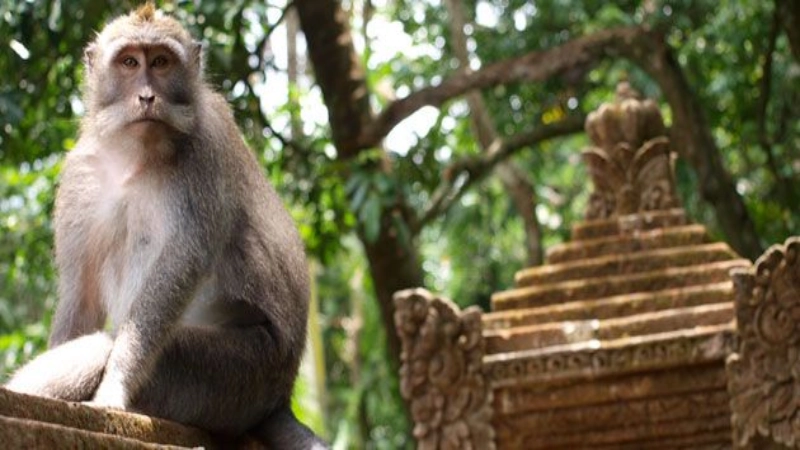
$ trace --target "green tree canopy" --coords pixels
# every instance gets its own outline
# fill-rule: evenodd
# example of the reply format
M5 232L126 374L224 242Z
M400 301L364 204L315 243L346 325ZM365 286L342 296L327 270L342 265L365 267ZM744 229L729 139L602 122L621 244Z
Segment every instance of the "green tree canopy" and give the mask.
M765 246L797 232L800 161L800 11L793 0L655 0L613 2L501 0L295 0L236 0L228 2L164 2L160 5L186 23L206 46L209 80L228 96L244 133L295 216L311 257L315 260L327 377L326 426L332 441L345 447L396 448L410 443L394 378L398 354L391 297L397 289L425 285L453 297L457 303L488 305L489 294L511 285L514 272L526 264L541 262L541 250L568 237L569 225L582 214L589 188L577 155L585 143L581 123L586 114L613 96L615 84L624 79L661 104L678 154L678 187L690 215L744 255L754 258ZM139 4L131 1L0 1L0 144L0 303L0 349L4 349L3 372L42 347L55 296L50 217L61 157L73 146L83 108L80 97L82 47L106 20Z

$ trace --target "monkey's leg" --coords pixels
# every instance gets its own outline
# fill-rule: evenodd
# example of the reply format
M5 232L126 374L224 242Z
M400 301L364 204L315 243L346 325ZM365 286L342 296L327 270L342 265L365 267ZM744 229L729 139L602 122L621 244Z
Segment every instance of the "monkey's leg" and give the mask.
M174 331L172 340L164 348L151 375L139 391L132 398L132 410L197 426L208 430L236 435L249 431L265 443L267 448L317 450L329 448L313 432L296 420L289 407L291 393L298 367L290 361L299 361L299 355L280 350L288 345L277 342L266 326L246 326L237 328L206 328L182 327Z
M113 344L112 339L106 333L99 332L90 335L86 335L64 343L40 355L17 371L5 387L11 391L71 401L85 401L91 399L102 378L105 366Z
M181 327L173 331L171 340L165 344L153 370L141 388L132 395L130 409L150 415L162 417L214 431L236 434L240 434L260 423L269 411L288 404L297 370L296 364L288 362L299 360L299 355L288 355L275 340L266 326L246 326L237 328L215 328Z

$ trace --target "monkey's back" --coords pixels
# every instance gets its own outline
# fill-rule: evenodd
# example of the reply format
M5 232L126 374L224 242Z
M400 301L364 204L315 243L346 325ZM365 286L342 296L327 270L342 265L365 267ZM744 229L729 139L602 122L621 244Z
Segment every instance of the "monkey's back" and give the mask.
M216 122L205 126L201 123L197 135L198 145L208 145L215 154L210 156L215 172L213 177L219 185L219 214L227 215L225 239L215 269L220 299L237 314L242 313L231 325L241 325L240 320L250 323L255 319L253 308L262 312L277 336L286 341L288 347L300 347L304 345L309 292L309 282L304 247L292 218L273 187L267 180L254 154L244 142L228 105L223 97L209 89L206 93L208 100L200 103L210 110L200 116ZM206 130L223 130L223 135L205 135ZM242 302L249 307L236 309Z

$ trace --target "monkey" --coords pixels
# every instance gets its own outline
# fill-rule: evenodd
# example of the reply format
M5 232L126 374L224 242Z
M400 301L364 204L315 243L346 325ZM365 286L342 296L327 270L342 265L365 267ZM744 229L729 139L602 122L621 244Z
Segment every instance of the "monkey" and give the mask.
M271 448L327 448L326 444L295 418L290 409L290 398L305 344L310 292L304 246L290 215L241 136L227 101L205 81L203 48L179 22L149 3L109 22L84 49L83 115L75 147L65 155L54 207L55 252L59 298L46 351L15 373L6 387L13 391L148 414L228 435L253 434Z

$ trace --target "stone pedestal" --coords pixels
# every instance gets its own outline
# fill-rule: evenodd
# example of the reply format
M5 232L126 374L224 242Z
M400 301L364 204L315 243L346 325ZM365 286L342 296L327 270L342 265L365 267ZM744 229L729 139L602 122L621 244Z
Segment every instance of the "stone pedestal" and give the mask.
M736 287L735 299L739 338L735 353L728 358L728 386L730 391L735 445L741 448L800 448L800 237L787 239L786 244L773 246L758 259L754 267L734 272L733 277Z
M594 145L583 153L594 187L584 221L572 227L572 241L549 249L545 265L519 271L513 288L493 295L492 311L479 317L476 311L459 312L450 302L416 290L396 294L397 324L403 347L402 392L411 402L420 448L453 448L446 437L454 432L463 448L540 449L622 449L731 448L732 429L725 358L737 348L731 270L747 270L751 265L723 243L713 242L702 225L689 223L676 198L672 168L673 158L657 106L622 84L615 103L603 105L587 119L586 129Z
M10 392L0 387L0 446L4 449L61 449L88 448L121 449L202 448L206 449L229 448L258 448L247 442L233 442L215 439L206 432L172 422L136 414L93 408L79 404L47 399Z
M732 269L749 267L749 261L741 259L726 245L712 242L701 226L688 224L680 208L583 222L572 231L577 239L550 250L547 265L518 272L515 288L493 295L493 311L483 316L484 368L493 389L493 422L498 448L541 449L614 448L730 448L731 429L724 360L734 347L733 285L727 273Z

